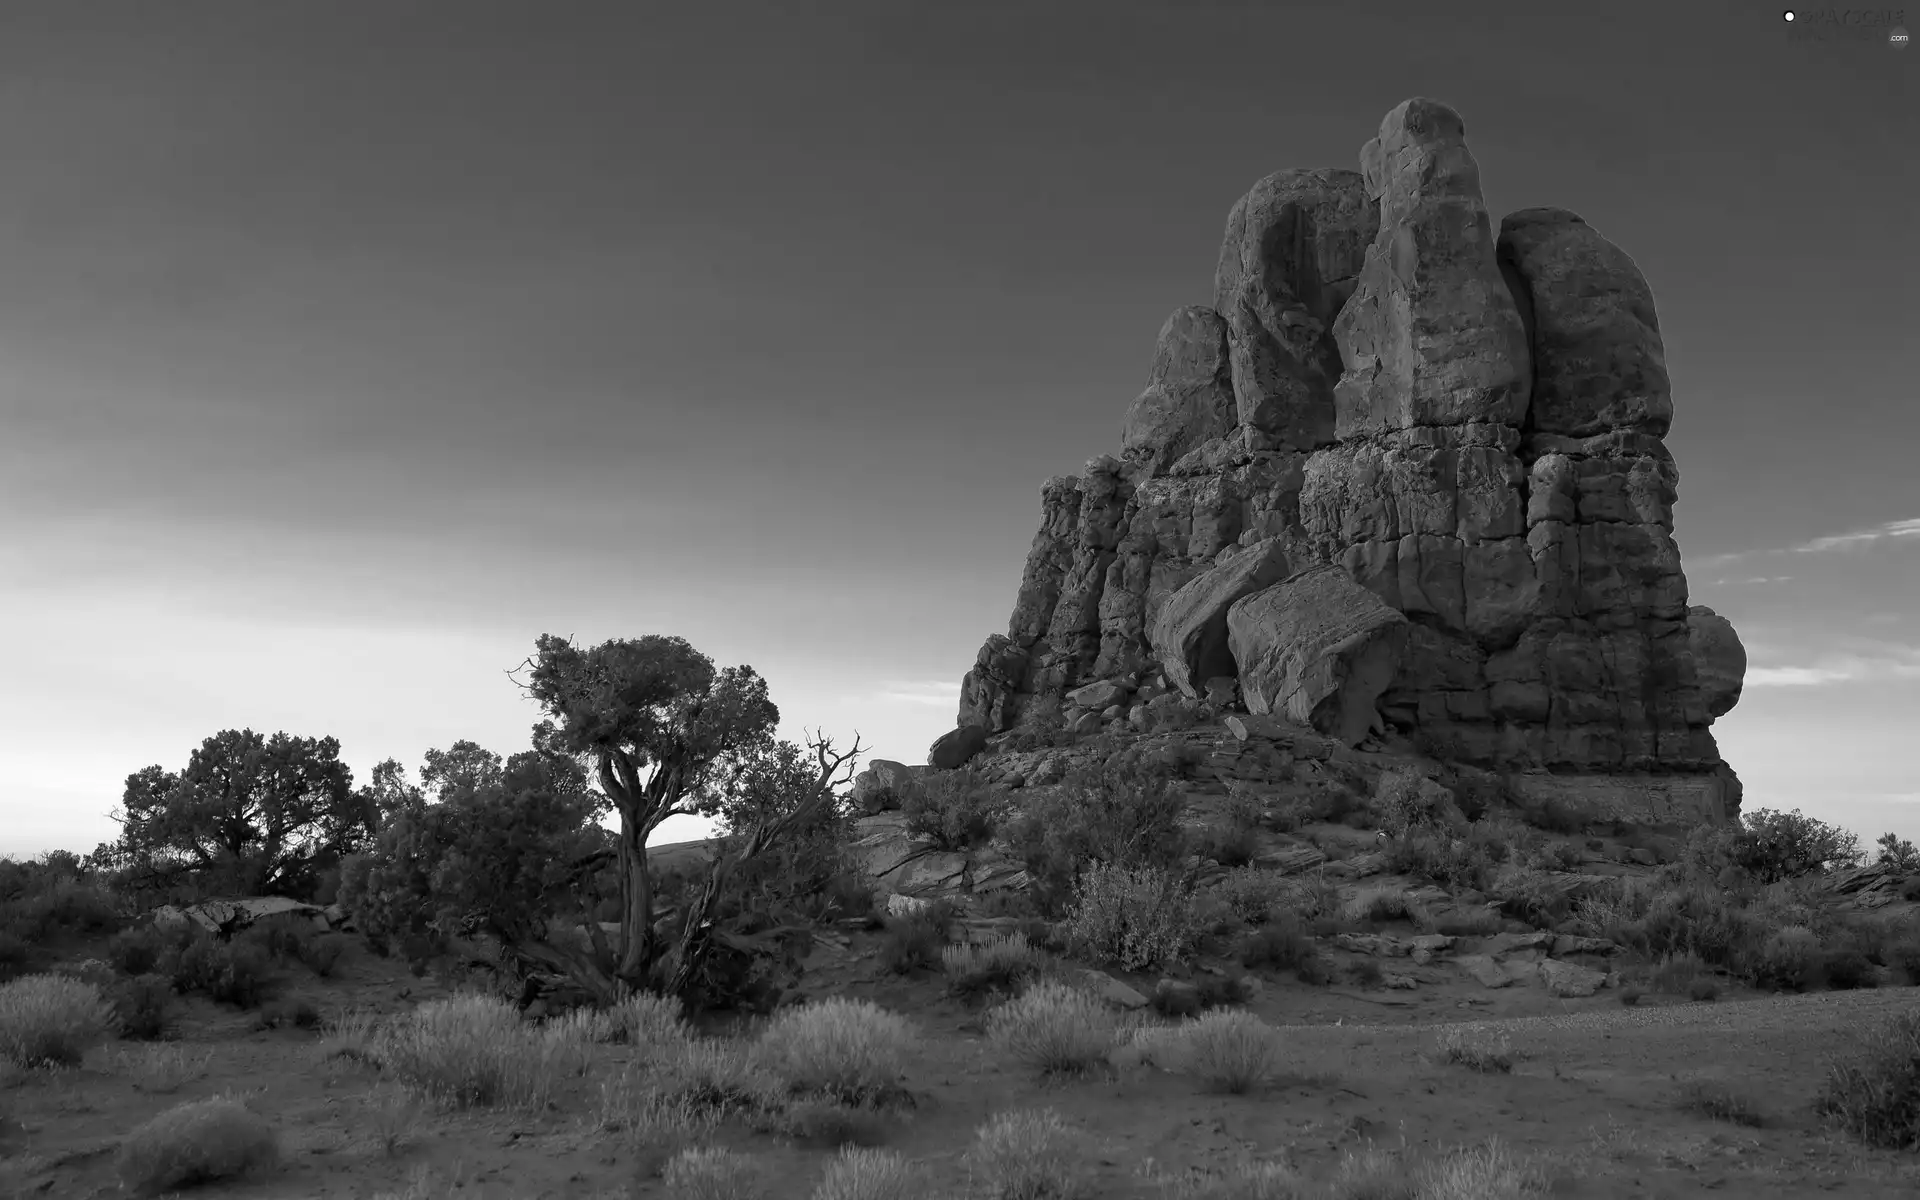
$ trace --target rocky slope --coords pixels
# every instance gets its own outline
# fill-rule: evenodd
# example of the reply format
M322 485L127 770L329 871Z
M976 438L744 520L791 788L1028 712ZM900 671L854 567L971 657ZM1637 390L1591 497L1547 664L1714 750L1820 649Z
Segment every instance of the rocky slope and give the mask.
M1571 211L1534 207L1492 222L1458 114L1430 99L1398 105L1360 153L1360 170L1284 170L1259 181L1229 214L1211 306L1178 309L1163 326L1145 389L1125 415L1119 452L1044 484L1042 524L1025 565L1007 634L989 637L964 683L958 722L990 734L1063 718L1085 733L1123 721L1143 729L1143 704L1159 690L1310 726L1351 745L1409 740L1433 757L1524 774L1619 780L1679 790L1697 817L1724 819L1738 810L1738 783L1719 756L1710 725L1737 702L1745 658L1731 625L1707 608L1691 607L1672 524L1679 472L1663 441L1674 412L1652 292L1632 259Z

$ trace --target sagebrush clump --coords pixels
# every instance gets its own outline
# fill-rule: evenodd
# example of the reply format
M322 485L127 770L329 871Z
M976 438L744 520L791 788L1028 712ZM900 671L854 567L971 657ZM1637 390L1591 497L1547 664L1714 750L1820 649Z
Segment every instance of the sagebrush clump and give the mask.
M754 1048L755 1062L784 1079L792 1090L824 1094L846 1104L862 1106L896 1093L916 1035L907 1020L870 1002L831 997L781 1012L764 1030Z
M986 1032L991 1043L1028 1067L1045 1075L1081 1073L1104 1061L1114 1045L1116 1027L1105 1004L1084 991L1056 981L1042 981L990 1012Z
M1192 883L1156 866L1126 867L1098 862L1087 869L1074 889L1074 900L1064 923L1069 948L1077 955L1130 970L1167 967L1190 957L1203 930Z
M63 1067L80 1065L87 1051L111 1039L117 1033L117 1020L112 1006L96 985L56 973L23 976L0 986L0 1056L23 1067Z
M125 1188L137 1192L159 1192L241 1176L266 1169L279 1161L279 1141L268 1122L231 1097L215 1097L170 1108L129 1133L120 1146L115 1166Z

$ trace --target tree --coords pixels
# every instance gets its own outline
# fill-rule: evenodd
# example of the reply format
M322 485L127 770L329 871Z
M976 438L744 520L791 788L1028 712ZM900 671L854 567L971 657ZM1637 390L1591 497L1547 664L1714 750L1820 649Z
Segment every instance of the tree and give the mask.
M583 652L566 639L543 634L523 668L532 668L526 689L553 719L547 744L554 753L578 755L591 760L601 789L620 818L616 842L622 913L617 951L601 945L599 925L588 923L597 958L607 961L616 989L682 993L699 967L712 914L734 864L762 853L831 799L844 768L849 776L860 746L838 755L824 736L808 743L815 761L802 799L780 817L758 816L746 836L713 863L703 890L688 911L677 945L669 952L654 930L653 881L646 854L647 841L662 822L675 815L717 815L727 808L728 785L751 777L754 761L772 752L779 715L761 678L746 665L716 671L712 661L681 638L659 635L608 641Z
M1825 872L1856 865L1862 856L1856 834L1795 811L1785 813L1764 809L1742 815L1743 825L1731 838L1731 862L1760 883L1771 883L1812 873Z
M259 893L311 894L320 872L368 842L379 816L367 793L353 791L351 770L338 759L339 742L332 738L295 738L281 731L269 739L249 729L221 731L195 749L185 770L175 774L153 764L127 777L122 812L114 816L123 832L110 857L125 865L134 884L167 884L192 876L204 886Z

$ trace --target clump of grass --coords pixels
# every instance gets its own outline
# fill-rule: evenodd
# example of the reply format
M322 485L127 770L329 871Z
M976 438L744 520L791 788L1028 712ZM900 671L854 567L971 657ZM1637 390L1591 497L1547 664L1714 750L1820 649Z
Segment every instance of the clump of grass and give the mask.
M1231 1010L1214 1010L1181 1028L1177 1040L1177 1061L1187 1071L1199 1077L1209 1089L1235 1095L1243 1095L1267 1083L1278 1070L1285 1052L1277 1031L1249 1013Z
M1694 1080L1682 1085L1677 1102L1680 1108L1717 1120L1759 1129L1765 1124L1764 1115L1753 1100L1721 1082Z
M1319 1195L1303 1175L1287 1164L1270 1161L1240 1161L1216 1173L1190 1172L1183 1176L1161 1182L1166 1200L1305 1200Z
M1511 1073L1514 1058L1510 1042L1505 1033L1495 1033L1480 1027L1456 1025L1444 1030L1437 1039L1438 1056L1445 1062L1460 1065L1481 1073Z
M212 1059L211 1050L195 1053L180 1045L156 1045L137 1050L123 1050L116 1057L116 1068L140 1091L155 1094L170 1094L204 1074Z
M683 1005L680 999L646 992L637 992L620 1000L607 1011L616 1028L613 1040L637 1046L681 1043L692 1039L692 1030L683 1017Z
M985 943L947 946L942 951L942 965L947 978L947 989L951 994L969 999L999 991L1014 991L1036 975L1042 959L1027 938L1018 932Z
M850 1148L842 1152L828 1167L812 1193L810 1200L915 1200L930 1194L925 1168L894 1152L857 1148Z
M665 1048L652 1063L656 1085L668 1096L685 1100L699 1109L725 1115L759 1116L780 1111L789 1095L788 1083L757 1060L751 1048L702 1038Z
M1828 1077L1816 1105L1818 1110L1862 1142L1881 1149L1920 1150L1920 1012L1907 1011L1869 1027L1858 1036L1859 1043L1851 1060L1837 1060L1830 1065Z
M1065 1123L1055 1111L1049 1110L1002 1113L980 1128L965 1158L971 1174L984 1181L988 1194L999 1200L1081 1200L1092 1195L1088 1155L1084 1136Z
M650 1084L641 1069L629 1068L601 1083L595 1111L596 1130L616 1135L625 1150L641 1159L638 1170L644 1176L657 1174L673 1156L709 1137L721 1118L715 1108L701 1104L688 1092Z
M1027 1066L1045 1075L1081 1073L1104 1061L1114 1046L1116 1026L1104 1002L1082 990L1057 981L1043 981L991 1011L986 1025L989 1041Z
M759 1166L747 1156L725 1148L692 1148L682 1151L668 1162L663 1173L664 1181L672 1195L689 1200L757 1200L764 1195Z
M321 1015L312 1003L302 998L280 998L263 1005L255 1021L255 1028L263 1030L291 1027L306 1030L315 1029L321 1022Z
M833 998L782 1011L765 1029L754 1046L754 1061L785 1081L792 1090L826 1095L849 1105L865 1104L896 1093L915 1035L908 1021L869 1002Z
M386 1155L392 1158L417 1133L425 1118L417 1098L404 1087L387 1085L376 1088L362 1105L376 1142Z
M954 911L951 905L943 901L934 901L900 914L883 917L884 934L880 949L880 961L891 972L905 975L919 969L930 969L940 965L942 949L948 944Z
M127 1040L154 1041L164 1037L170 1025L172 989L165 975L145 974L115 982L105 993L114 1011L120 1037Z
M185 1186L238 1177L270 1167L279 1161L278 1139L268 1122L231 1097L215 1097L170 1108L131 1132L122 1142L116 1158L116 1170L125 1188L137 1192L167 1192Z
M1247 924L1260 924L1266 922L1273 911L1294 894L1295 886L1284 873L1277 870L1248 866L1233 869L1207 890L1209 894L1223 902L1239 920Z
M439 1102L458 1108L505 1104L539 1108L551 1090L552 1079L541 1043L510 1004L492 996L468 995L423 1003L380 1034L371 1053L393 1077Z
M751 1123L757 1131L777 1134L804 1146L837 1150L849 1146L877 1146L886 1140L887 1126L881 1114L872 1108L855 1108L827 1098L802 1096L790 1100L779 1110L758 1114Z
M1411 918L1418 909L1411 903L1405 888L1375 886L1361 889L1348 901L1343 913L1350 921L1382 923Z
M1240 948L1240 962L1247 968L1297 969L1318 958L1318 950L1303 920L1295 913L1282 910L1273 913L1268 923L1248 934Z
M24 1067L77 1067L88 1050L112 1038L118 1029L113 1008L94 984L56 973L23 976L0 986L0 1056Z
M1538 1165L1513 1153L1495 1139L1478 1146L1458 1151L1430 1164L1420 1172L1411 1197L1415 1200L1530 1200L1548 1195L1549 1179ZM1361 1193L1366 1196L1387 1195L1392 1193Z

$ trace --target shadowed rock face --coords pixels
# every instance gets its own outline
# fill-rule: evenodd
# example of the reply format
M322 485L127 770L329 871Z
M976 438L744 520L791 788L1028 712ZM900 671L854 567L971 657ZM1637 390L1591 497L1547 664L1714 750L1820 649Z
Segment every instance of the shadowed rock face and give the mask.
M1388 114L1354 170L1287 170L1265 177L1233 207L1218 260L1213 307L1179 309L1163 330L1147 389L1127 416L1121 459L1095 458L1082 475L1051 479L1007 634L989 639L963 688L960 720L999 730L1018 725L1036 697L1056 698L1078 685L1162 669L1165 653L1218 657L1217 637L1156 640L1151 633L1181 589L1253 543L1296 574L1333 566L1405 620L1364 657L1299 658L1317 623L1301 605L1236 593L1234 642L1260 663L1236 662L1242 693L1268 707L1284 690L1305 713L1338 691L1341 729L1381 723L1459 761L1575 772L1725 772L1709 727L1737 701L1745 657L1724 618L1690 607L1672 522L1679 473L1663 443L1673 407L1652 292L1631 259L1570 211L1535 207L1492 221L1460 116L1435 100L1413 99ZM1352 697L1377 692L1377 722ZM1324 681L1355 676L1358 690Z

